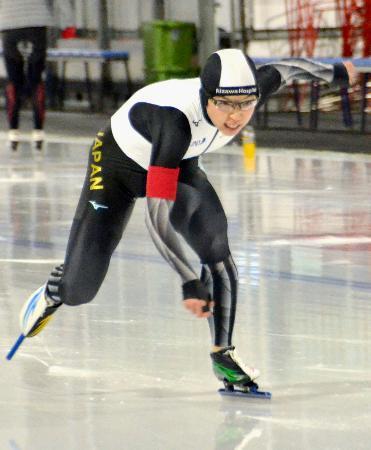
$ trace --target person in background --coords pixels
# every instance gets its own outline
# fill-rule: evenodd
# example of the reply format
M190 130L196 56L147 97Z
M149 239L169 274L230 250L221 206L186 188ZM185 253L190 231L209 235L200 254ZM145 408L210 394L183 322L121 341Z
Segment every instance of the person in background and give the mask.
M5 89L7 120L9 128L8 139L11 148L16 151L19 141L20 110L23 96L26 91L31 96L33 111L33 125L32 140L36 148L41 149L44 137L45 101L45 88L43 80L43 73L45 69L47 44L47 28L59 25L62 30L62 38L71 38L76 36L76 29L73 25L73 17L71 0L0 0L0 28L2 35L3 54L7 76L7 81Z

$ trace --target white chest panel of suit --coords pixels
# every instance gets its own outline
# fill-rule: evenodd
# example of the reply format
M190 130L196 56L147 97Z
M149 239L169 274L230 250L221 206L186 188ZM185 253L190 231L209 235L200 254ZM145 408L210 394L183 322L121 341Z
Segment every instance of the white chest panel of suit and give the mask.
M130 109L137 103L145 103L165 107L175 108L184 113L188 120L191 131L191 140L187 151L183 158L185 159L199 156L204 153L220 148L230 141L232 137L222 135L217 128L209 124L203 114L199 95L200 83L200 78L191 78L193 79L169 80L160 82L149 85L139 90L111 116L111 126L114 139L125 154L145 169L149 167L152 147L151 143L140 134L132 125L129 117Z

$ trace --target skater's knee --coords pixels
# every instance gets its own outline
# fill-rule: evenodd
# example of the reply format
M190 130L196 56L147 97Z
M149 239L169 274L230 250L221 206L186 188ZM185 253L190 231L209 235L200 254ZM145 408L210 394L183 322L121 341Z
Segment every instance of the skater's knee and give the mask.
M76 306L88 303L92 301L96 294L96 292L89 289L84 289L77 287L71 286L67 286L63 283L60 290L62 303L69 306Z
M229 246L227 240L223 238L222 239L217 236L215 237L206 239L200 247L199 255L201 259L202 264L209 265L219 263L227 260L230 254Z
M70 306L78 306L87 303L89 303L92 299L83 298L76 296L69 296L63 300L63 304Z

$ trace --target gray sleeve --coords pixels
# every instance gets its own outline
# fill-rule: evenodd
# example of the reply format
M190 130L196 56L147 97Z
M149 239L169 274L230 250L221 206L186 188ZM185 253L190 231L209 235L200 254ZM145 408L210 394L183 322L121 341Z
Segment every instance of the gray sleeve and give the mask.
M151 237L155 245L160 253L174 270L180 275L183 284L199 278L196 273L189 262L188 262L183 250L177 233L172 226L169 219L171 209L173 202L169 200L147 197L146 220L146 225L149 231Z
M304 58L290 58L288 59L283 59L273 63L269 63L268 65L273 67L280 73L281 79L281 83L280 88L294 80L313 81L311 80L323 81L329 84L334 84L347 85L349 81L346 70L343 64L326 64L314 61Z

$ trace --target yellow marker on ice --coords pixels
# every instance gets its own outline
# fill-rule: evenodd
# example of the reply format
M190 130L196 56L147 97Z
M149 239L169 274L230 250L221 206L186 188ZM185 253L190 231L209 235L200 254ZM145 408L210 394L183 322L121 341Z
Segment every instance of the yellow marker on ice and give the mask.
M242 143L244 160L244 164L245 170L250 171L250 172L255 171L256 165L256 149L255 136L254 129L250 126L246 126L242 132Z

